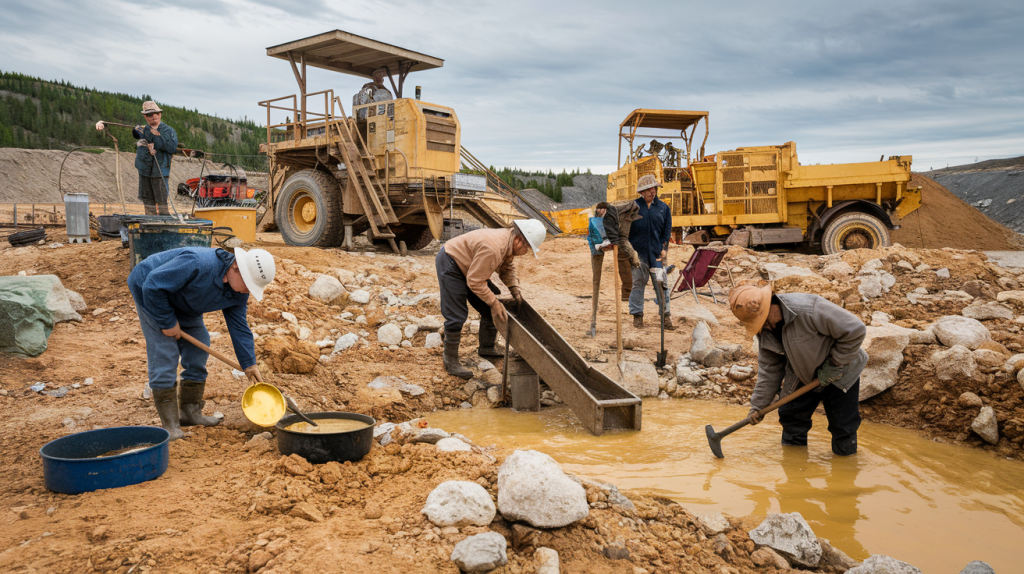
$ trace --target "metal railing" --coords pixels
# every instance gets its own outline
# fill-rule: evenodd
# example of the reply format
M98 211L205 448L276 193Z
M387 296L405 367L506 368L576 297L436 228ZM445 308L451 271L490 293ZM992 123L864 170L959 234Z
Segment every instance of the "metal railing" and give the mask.
M550 219L539 209L533 205L516 190L503 181L465 148L461 146L461 157L472 169L483 172L486 177L488 188L509 201L511 205L524 215L541 221L550 233L557 236L563 232L555 222Z

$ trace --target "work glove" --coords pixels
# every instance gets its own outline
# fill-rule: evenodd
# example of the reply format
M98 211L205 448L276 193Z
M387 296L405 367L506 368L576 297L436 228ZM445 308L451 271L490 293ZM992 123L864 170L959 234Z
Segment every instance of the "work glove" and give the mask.
M632 268L640 268L641 264L640 260L638 256L634 250L630 255L629 261Z
M834 365L831 359L823 364L817 371L817 377L821 386L824 387L837 382L843 377L846 369L846 365Z
M522 294L521 290L519 286L510 286L509 290L514 302L518 307L522 302Z
M758 409L752 407L747 415L750 417L750 425L757 425L762 420L763 416Z

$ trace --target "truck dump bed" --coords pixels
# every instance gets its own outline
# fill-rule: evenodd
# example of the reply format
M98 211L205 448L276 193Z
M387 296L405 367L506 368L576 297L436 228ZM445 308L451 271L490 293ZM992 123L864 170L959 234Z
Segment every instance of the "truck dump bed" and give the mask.
M509 318L508 343L529 366L561 399L572 410L587 429L594 435L600 435L607 430L628 429L641 430L642 400L634 395L591 366L570 344L525 301L517 307L512 302L505 302Z

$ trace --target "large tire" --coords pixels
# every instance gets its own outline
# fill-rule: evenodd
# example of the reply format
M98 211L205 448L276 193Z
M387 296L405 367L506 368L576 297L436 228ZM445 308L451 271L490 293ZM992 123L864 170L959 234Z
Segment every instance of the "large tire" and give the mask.
M861 248L874 249L881 247L888 247L890 243L889 230L883 222L874 216L860 212L853 212L840 215L830 222L823 235L821 242L822 251L827 255L838 253L842 251Z
M275 221L286 243L295 246L304 246L331 247L340 245L342 238L342 215L340 189L336 180L322 172L307 169L294 174L287 179L277 199L275 210Z
M428 225L407 224L396 234L395 241L405 241L408 250L419 250L424 248L431 243L434 239Z

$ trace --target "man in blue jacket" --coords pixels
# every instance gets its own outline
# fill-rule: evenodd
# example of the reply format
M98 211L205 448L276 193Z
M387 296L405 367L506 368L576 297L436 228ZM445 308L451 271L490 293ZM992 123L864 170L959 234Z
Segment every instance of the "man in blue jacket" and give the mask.
M174 129L162 122L162 110L152 101L145 101L142 112L146 119L147 126L137 126L133 131L133 136L137 138L137 145L135 166L139 174L139 198L143 203L146 215L169 215L167 181L170 174L171 159L177 148L177 137Z
M634 320L634 327L643 328L644 296L649 274L643 268L662 268L666 260L668 246L671 235L672 218L669 206L657 198L657 190L661 185L653 175L644 175L638 180L637 191L640 196L635 202L639 208L640 219L633 221L629 231L629 241L643 265L632 270L633 283L629 298L629 311ZM666 329L676 329L671 322L669 311L669 287L666 283L664 287L664 321Z
M162 426L171 433L171 441L183 437L180 426L202 425L211 426L220 423L220 418L203 416L207 353L180 338L182 331L209 346L210 338L203 321L203 313L222 311L239 364L251 380L261 379L256 363L253 337L246 320L249 293L262 301L264 288L274 279L276 267L272 254L260 249L248 251L236 247L234 255L222 249L187 247L156 253L135 266L128 279L129 289L134 299L146 343L149 383ZM179 359L182 366L180 396L176 387Z

